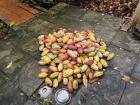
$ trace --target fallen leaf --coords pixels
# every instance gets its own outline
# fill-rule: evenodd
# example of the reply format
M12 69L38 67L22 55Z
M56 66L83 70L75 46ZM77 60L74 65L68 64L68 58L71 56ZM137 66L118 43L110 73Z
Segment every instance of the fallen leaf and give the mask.
M6 69L8 69L12 66L13 62L11 61L6 67Z
M134 84L134 82L132 81L130 81L130 84Z
M114 70L118 70L118 67L114 67Z
M23 96L25 94L21 92L20 95L21 96Z
M78 105L81 105L81 101L79 99L78 101Z
M131 81L130 80L130 76L126 75L124 75L121 79L127 82Z

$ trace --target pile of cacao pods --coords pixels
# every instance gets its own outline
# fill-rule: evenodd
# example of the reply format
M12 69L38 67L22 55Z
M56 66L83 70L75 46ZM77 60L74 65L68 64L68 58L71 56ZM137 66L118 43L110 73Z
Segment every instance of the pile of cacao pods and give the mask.
M38 77L44 80L45 80L45 84L51 87L56 88L62 83L68 87L69 92L73 92L74 90L78 89L79 85L83 83L86 88L88 84L89 83L93 83L104 75L104 73L103 69L107 67L108 67L108 65L107 60L111 60L114 56L114 53L112 53L107 50L107 46L103 40L98 37L95 36L95 33L90 30L87 30L79 32L78 31L72 32L66 29L60 29L50 34L44 35L40 35L38 38L40 46L39 49L41 52L41 58L39 62L38 63L43 66L40 71L38 75Z
M131 17L133 12L135 11L135 7L136 8L139 1L140 0L93 0L89 3L83 3L82 2L81 7L86 8L88 8L94 11L102 13L107 14L118 17L122 18L127 17Z

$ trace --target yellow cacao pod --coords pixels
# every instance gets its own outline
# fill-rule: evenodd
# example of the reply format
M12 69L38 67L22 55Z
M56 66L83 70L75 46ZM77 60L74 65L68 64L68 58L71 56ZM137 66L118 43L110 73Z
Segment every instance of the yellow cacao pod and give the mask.
M69 81L73 81L73 76L69 76L68 79Z
M88 35L89 39L94 42L96 40L94 34L95 33L90 32Z
M45 78L48 74L46 72L42 72L38 74L38 77L41 78Z
M98 62L99 62L100 59L99 56L95 55L97 56L94 56L94 60Z
M100 60L100 61L103 67L108 67L108 66L107 62L103 59Z
M58 82L61 82L63 78L63 73L61 71L58 76Z
M81 72L81 69L79 67L74 69L74 74L77 74Z
M113 59L113 58L115 54L114 53L110 53L107 58L107 60L109 60Z
M51 86L52 86L52 80L51 79L47 77L46 79L45 77L45 84Z
M103 72L101 71L95 71L93 76L96 77L101 77L103 74Z
M63 73L63 77L69 77L70 76L75 72L71 69L66 69L68 70L64 70Z
M78 81L77 80L73 80L73 89L76 89L74 90L78 89Z
M85 75L83 75L83 83L86 88L87 88L88 83L87 76Z
M56 78L59 74L59 72L55 72L53 73L48 77L52 78Z
M53 87L56 88L58 87L58 81L59 80L55 79L53 81Z
M63 70L63 65L64 64L60 63L58 65L58 70L61 71Z
M100 70L99 69L97 65L93 63L91 66L92 69L98 71L96 70Z
M97 56L100 58L103 58L103 54L101 52L97 52Z
M70 36L66 35L62 38L63 43L67 43L69 39L69 37Z
M47 56L43 56L42 58L45 62L47 64L51 62L51 59Z
M98 61L97 65L99 69L102 69L103 68L101 63L99 62Z
M63 84L66 85L68 84L68 79L67 78L63 78Z

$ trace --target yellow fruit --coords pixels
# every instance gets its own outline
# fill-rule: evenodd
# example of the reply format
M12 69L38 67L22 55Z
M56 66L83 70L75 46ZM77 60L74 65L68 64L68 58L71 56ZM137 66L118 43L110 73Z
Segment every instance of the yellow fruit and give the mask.
M47 64L51 62L51 59L47 56L43 56L42 58L45 62Z
M83 75L83 83L86 88L87 88L88 83L87 76L85 75Z
M102 46L106 46L105 42L101 41L100 44Z
M61 82L63 78L63 73L61 71L58 76L58 82Z
M88 77L89 75L89 79L92 79L93 77L93 73L91 72L90 71Z
M100 59L99 56L95 55L97 56L94 56L94 60L98 62L99 62Z
M73 89L76 89L74 90L78 89L78 82L79 81L75 80L73 82Z
M46 72L42 72L38 74L38 77L41 78L45 78L48 74Z
M53 81L53 87L56 88L58 87L58 81L59 80L55 79Z
M67 64L71 61L67 60L66 60L62 63L65 64Z
M47 63L43 60L41 60L37 63L40 65L45 65Z
M106 50L108 48L105 46L101 46L98 48Z
M63 43L67 43L69 39L69 37L70 36L66 35L62 38Z
M74 74L77 74L81 72L81 69L78 67L74 69Z
M61 48L57 43L53 43L55 44L52 44L52 49L60 49Z
M48 53L47 56L51 59L53 59L57 57L57 55L56 54Z
M53 73L48 77L52 78L56 78L59 74L59 72L55 72Z
M44 56L48 54L49 50L48 49L44 50L41 54L41 56Z
M81 68L81 72L85 72L88 68L88 67L85 63Z
M68 84L68 79L67 78L63 78L63 84L66 85Z
M100 61L103 67L108 67L108 66L107 62L103 59L100 60Z
M44 46L45 48L44 44L39 47L39 51L43 51Z
M115 54L114 53L110 53L107 58L107 60L109 60L113 59L113 58Z
M108 51L105 51L103 54L104 57L108 57L109 53Z
M68 79L69 81L73 81L73 76L69 76Z
M49 69L54 72L58 71L57 67L53 66L50 66Z
M66 69L68 70L64 70L63 73L63 77L69 77L70 76L75 72L71 69Z
M45 84L47 85L52 86L52 82L50 78L46 77L48 78L45 78Z
M105 49L101 49L97 50L100 51L102 53L106 52L105 51Z
M98 62L94 60L93 64L94 62L95 66Z
M103 54L101 52L97 52L97 56L100 58L103 58Z
M48 73L48 69L44 67L40 69L41 72L45 72Z
M61 71L63 70L63 65L64 64L60 63L58 65L58 70Z
M96 53L95 52L92 52L88 53L88 56L93 57Z
M95 41L95 36L93 32L90 32L88 35L88 36L91 41Z
M92 64L91 67L92 69L97 71L98 70L99 70L98 66L96 64Z
M101 71L95 71L93 76L96 77L101 77L103 74L103 72Z
M99 62L98 61L97 65L99 69L102 69L103 68L101 63Z
M82 61L80 57L77 57L77 61L78 63L82 63Z

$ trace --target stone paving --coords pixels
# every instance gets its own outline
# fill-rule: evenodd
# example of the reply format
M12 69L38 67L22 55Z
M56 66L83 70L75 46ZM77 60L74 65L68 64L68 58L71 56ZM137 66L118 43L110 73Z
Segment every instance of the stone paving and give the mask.
M70 105L139 105L140 101L140 54L139 56L140 50L140 40L135 38L131 33L127 33L119 30L119 26L122 20L108 15L99 14L86 9L82 9L78 7L71 6L61 3L54 7L48 11L37 14L35 17L24 23L20 25L17 31L11 34L14 34L6 39L0 41L0 105L54 105L56 104L54 100L54 94L53 94L45 100L40 99L37 94L38 89L43 86L43 81L37 78L37 75L40 67L37 63L39 56L37 37L38 35L51 32L55 29L60 27L64 27L69 28L73 30L81 30L89 28L95 31L97 35L104 39L108 46L110 51L113 51L116 55L114 59L109 63L109 67L107 68L105 73L105 77L93 84L89 84L87 89L83 86L75 93L71 96L73 96ZM132 84L126 82L121 79L124 74L130 75L134 83ZM10 63L10 67L6 66Z

